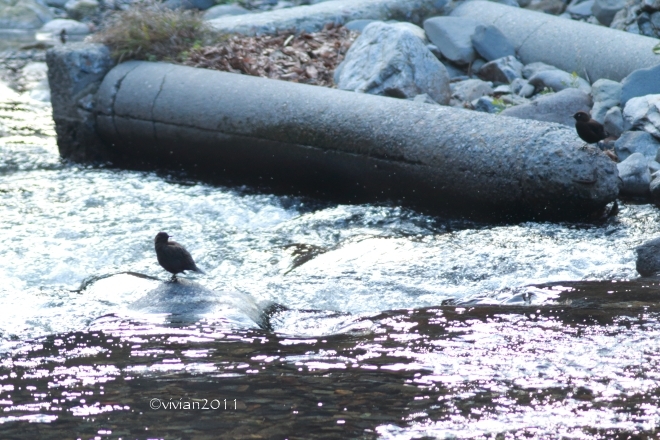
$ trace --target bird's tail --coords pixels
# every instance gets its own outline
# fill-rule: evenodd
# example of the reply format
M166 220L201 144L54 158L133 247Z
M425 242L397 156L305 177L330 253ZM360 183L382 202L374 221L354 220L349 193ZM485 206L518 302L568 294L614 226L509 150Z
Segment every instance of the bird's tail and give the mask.
M206 274L207 273L198 267L196 265L194 271L198 272L202 274Z

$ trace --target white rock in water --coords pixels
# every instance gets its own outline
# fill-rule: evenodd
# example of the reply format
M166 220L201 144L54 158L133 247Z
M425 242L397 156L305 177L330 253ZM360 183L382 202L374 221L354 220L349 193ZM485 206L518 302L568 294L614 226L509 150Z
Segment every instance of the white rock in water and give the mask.
M90 33L90 29L88 25L75 20L65 19L54 19L43 26L39 31L40 33L59 34L63 30L65 30L67 34L74 35L84 35Z

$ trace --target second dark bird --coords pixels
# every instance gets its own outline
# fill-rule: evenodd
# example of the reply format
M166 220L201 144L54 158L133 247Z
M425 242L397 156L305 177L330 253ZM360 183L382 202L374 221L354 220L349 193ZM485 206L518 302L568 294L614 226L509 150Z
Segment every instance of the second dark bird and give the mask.
M602 124L591 118L589 114L583 111L579 111L573 115L576 121L575 126L579 137L586 142L590 144L596 143L608 137Z
M172 280L176 279L176 274L188 270L203 273L205 273L197 267L190 253L181 245L173 241L169 241L169 235L164 232L159 232L155 238L155 249L158 262L164 269L173 274Z

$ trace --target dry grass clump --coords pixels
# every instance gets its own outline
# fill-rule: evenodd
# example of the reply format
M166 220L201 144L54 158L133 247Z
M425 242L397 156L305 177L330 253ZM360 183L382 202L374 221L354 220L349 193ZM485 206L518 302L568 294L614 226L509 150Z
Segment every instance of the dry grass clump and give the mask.
M332 77L335 68L341 62L357 35L342 27L327 25L322 31L314 33L303 33L296 35L290 32L272 36L263 36L251 37L233 36L216 45L196 48L192 49L182 63L191 66L251 75L330 87L334 85Z
M146 0L135 4L129 9L113 13L106 21L101 31L92 37L93 41L108 45L118 62L134 59L152 61L167 61L191 66L331 87L334 85L332 77L334 70L344 57L357 35L343 27L329 24L321 32L296 34L292 32L281 33L275 36L246 37L237 35L218 38L207 28L200 14L189 11L167 9L153 0Z
M161 60L179 62L187 57L187 53L192 47L201 46L210 34L199 12L171 10L152 0L147 0L132 5L129 9L112 13L105 22L101 31L93 36L91 40L108 45L112 50L112 54L119 62L131 59L154 61Z

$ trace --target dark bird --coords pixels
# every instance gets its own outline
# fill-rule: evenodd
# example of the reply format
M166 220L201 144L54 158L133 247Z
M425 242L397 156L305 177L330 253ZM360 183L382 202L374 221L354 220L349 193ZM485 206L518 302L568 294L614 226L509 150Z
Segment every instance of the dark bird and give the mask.
M173 274L172 280L176 280L176 274L188 270L205 273L197 267L190 253L181 245L173 241L168 241L169 235L164 232L159 232L155 238L155 249L158 262L164 269Z
M604 129L603 125L591 118L589 114L583 111L579 111L573 115L576 121L575 126L579 137L586 142L590 144L596 143L607 138L608 136Z
M63 28L60 32L59 35L60 40L62 44L65 44L67 40L67 34L66 29Z

